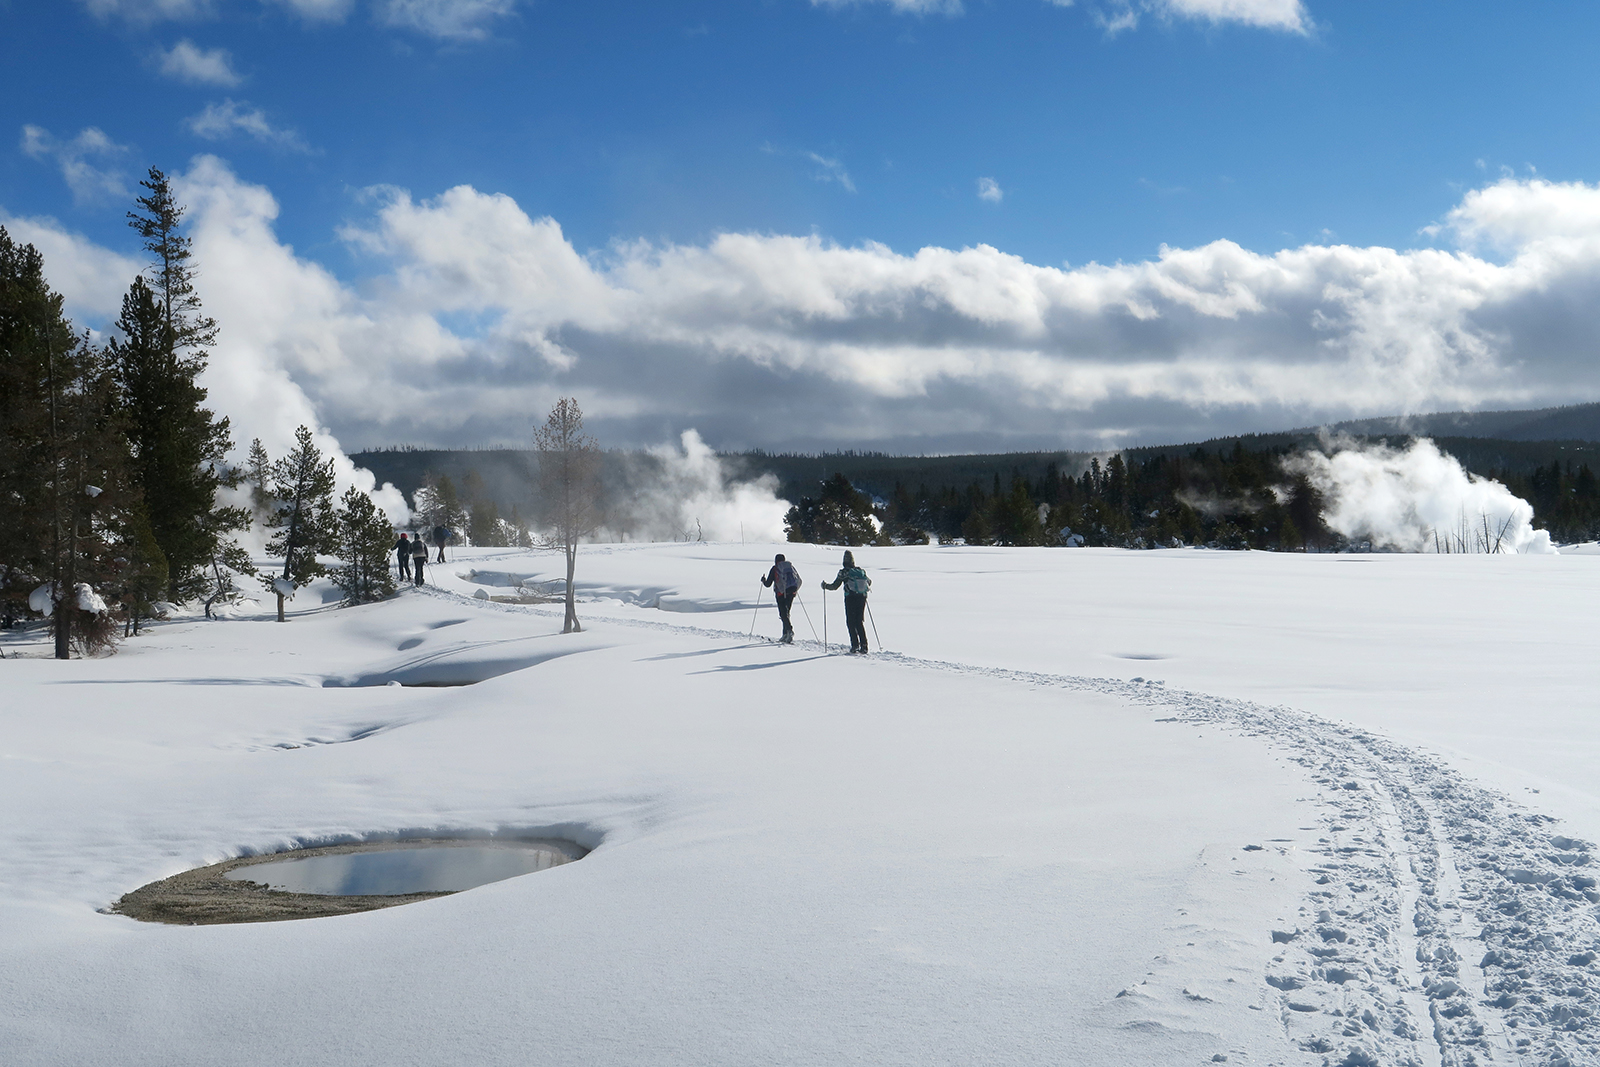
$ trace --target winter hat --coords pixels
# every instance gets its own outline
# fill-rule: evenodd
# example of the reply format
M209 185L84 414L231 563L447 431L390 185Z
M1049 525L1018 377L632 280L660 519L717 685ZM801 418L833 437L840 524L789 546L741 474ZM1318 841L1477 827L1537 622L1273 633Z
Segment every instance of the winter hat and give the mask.
M852 567L855 565L852 552L848 550L844 552L843 559L843 566L847 568Z
M781 563L785 561L785 557L783 553L775 554L774 563Z

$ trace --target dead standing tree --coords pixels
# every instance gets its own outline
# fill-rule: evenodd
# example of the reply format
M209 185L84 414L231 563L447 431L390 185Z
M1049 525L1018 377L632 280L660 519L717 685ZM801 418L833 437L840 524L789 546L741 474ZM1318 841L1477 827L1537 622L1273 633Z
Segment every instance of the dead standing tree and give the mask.
M581 627L575 612L575 560L579 540L599 526L597 499L600 451L594 439L583 432L582 412L574 398L561 398L552 409L546 423L535 431L534 444L539 456L539 474L544 501L553 529L546 543L564 549L566 566L565 615L563 633L580 632Z

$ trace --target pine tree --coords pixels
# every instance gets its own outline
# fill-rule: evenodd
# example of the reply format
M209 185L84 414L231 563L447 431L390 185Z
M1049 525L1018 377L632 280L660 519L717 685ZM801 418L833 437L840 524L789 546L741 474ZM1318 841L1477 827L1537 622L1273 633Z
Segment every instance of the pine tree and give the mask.
M343 563L334 571L333 579L351 603L363 603L391 596L395 593L395 580L389 566L390 553L395 537L395 530L385 514L377 508L368 494L352 486L343 494L336 516L338 552Z
M143 212L127 212L128 223L143 237L145 249L153 256L151 272L153 285L162 313L162 320L170 332L169 349L175 353L206 349L214 346L218 327L215 321L203 315L199 298L193 287L196 272L191 263L191 242L180 230L185 209L175 201L167 176L160 169L152 167L140 185L149 191L149 195L137 198L137 203Z
M142 506L131 511L125 524L125 536L122 554L123 568L114 589L116 597L125 606L125 636L138 633L141 619L153 614L155 602L163 598L168 587L168 565L156 540Z
M338 547L332 495L334 487L333 459L324 459L308 428L302 425L296 431L297 444L290 454L272 465L269 493L275 500L267 525L276 532L268 543L269 552L285 560L280 577L262 582L277 595L278 621L285 621L284 599L327 570L317 559L318 554L332 554Z
M243 478L250 484L252 501L258 512L265 512L269 503L268 487L271 480L271 466L268 455L259 438L254 438L251 443L248 453Z
M12 605L42 589L54 625L56 658L68 658L73 645L86 652L106 647L115 641L115 628L100 590L109 591L128 562L125 548L130 518L139 506L138 490L127 478L127 446L116 411L114 381L106 354L74 331L62 313L62 300L45 282L42 257L32 246L17 246L0 227L0 497L7 509L8 535L0 544L0 591Z
M152 259L149 282L138 276L125 296L117 327L121 335L110 346L116 365L136 475L142 489L151 529L169 564L168 599L182 601L213 593L221 560L239 555L228 547L228 535L251 521L247 509L217 507L217 490L231 478L224 459L231 445L228 419L218 419L204 404L208 393L197 381L206 364L205 350L215 344L217 324L201 314L188 238L179 231L184 211L173 198L166 176L153 167L143 186L151 192L137 201L144 213L129 212L130 224L139 232Z

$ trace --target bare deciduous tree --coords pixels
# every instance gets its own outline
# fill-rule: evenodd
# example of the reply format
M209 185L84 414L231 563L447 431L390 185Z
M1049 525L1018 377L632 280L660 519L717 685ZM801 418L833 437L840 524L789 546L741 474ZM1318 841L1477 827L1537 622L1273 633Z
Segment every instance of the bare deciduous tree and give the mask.
M575 562L578 542L600 524L597 503L600 450L594 439L583 432L582 412L574 398L560 398L552 409L545 424L534 432L534 443L539 456L540 483L553 530L547 541L550 547L561 547L565 553L566 583L564 633L582 631L575 610Z

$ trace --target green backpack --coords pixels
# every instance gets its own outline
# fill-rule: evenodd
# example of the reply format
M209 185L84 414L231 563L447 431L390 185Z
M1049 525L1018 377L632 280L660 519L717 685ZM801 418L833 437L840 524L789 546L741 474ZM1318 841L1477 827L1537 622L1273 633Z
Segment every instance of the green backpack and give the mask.
M845 570L843 588L845 593L851 595L866 595L870 589L871 580L863 569L859 567L853 567Z

